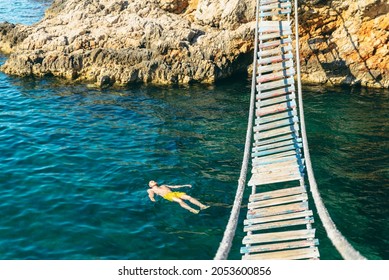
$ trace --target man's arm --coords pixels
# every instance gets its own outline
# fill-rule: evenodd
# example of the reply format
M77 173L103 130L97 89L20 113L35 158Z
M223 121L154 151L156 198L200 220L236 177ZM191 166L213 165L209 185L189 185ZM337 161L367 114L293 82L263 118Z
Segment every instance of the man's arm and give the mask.
M151 201L155 202L156 201L154 197L154 193L151 189L147 190L148 194L148 195Z
M184 184L186 185L173 185L175 186L166 185L168 188L175 189L186 187L192 188L190 187L193 187L189 184Z

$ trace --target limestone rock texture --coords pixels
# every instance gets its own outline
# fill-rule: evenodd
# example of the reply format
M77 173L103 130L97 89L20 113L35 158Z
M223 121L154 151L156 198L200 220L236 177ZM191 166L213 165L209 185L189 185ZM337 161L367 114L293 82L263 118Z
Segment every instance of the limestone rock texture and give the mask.
M195 82L210 83L229 77L236 73L248 73L253 57L256 0L55 0L41 21L31 26L17 25L10 23L0 23L0 51L11 55L1 69L5 73L22 76L55 76L77 81L85 81L99 86L126 85L133 83L186 84ZM323 0L304 0L299 5L300 24L299 28L301 49L302 77L305 82L339 84L359 84L370 87L389 88L388 52L389 6L388 0Z
M366 87L389 88L389 0L358 0L346 1L342 0L324 1L301 1L300 10L299 28L301 51L302 77L304 81L316 83L343 84L359 84Z
M248 15L234 7L243 5L238 1L230 1L231 11L223 16L223 29L218 28L223 8L219 7L210 15L209 10L197 11L206 1L196 0L55 0L52 5L46 12L44 19L32 26L23 26L6 23L0 24L0 51L11 54L1 69L5 73L23 76L33 75L38 76L50 75L94 83L98 85L126 85L131 83L186 84L193 82L212 83L219 79L228 77L239 71L245 72L252 60L253 38L255 26L253 22L254 10ZM216 24L212 26L201 21L204 13L215 19L209 19Z

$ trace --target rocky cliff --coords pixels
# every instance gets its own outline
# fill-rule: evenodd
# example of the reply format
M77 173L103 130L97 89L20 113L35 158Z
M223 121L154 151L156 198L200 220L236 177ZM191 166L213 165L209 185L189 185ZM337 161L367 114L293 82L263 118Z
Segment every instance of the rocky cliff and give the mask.
M389 0L352 0L346 1L342 0L324 1L303 1L300 10L300 36L302 64L302 76L305 81L319 83L342 84L359 84L370 87L389 88Z
M255 0L134 0L130 1L116 0L55 0L42 21L32 26L23 26L6 23L0 24L0 51L11 54L1 70L7 73L18 75L52 75L75 80L84 80L101 85L119 84L124 85L136 82L149 82L166 84L200 82L210 83L238 72L246 72L252 61L252 55L254 32ZM373 87L389 87L388 53L389 5L387 0L345 1L307 1L301 1L299 11L303 78L305 81L338 84L360 84Z

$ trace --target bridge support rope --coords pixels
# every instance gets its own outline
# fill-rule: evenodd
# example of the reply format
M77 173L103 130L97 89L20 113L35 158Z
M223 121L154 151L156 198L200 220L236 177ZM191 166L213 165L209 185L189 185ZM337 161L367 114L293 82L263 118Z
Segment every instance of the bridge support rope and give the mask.
M300 68L299 39L298 25L299 21L298 14L298 0L294 0L295 22L296 65L298 94L300 118L301 134L303 145L304 156L306 161L306 167L311 193L319 216L330 240L344 259L349 260L359 260L366 259L356 250L353 247L339 231L336 227L329 214L320 195L315 178L310 157L308 142L306 132L304 113L302 90Z
M214 259L219 260L227 259L232 243L235 233L239 217L240 210L245 187L251 149L252 131L254 120L255 97L256 89L256 77L257 59L256 59L258 48L258 35L259 13L260 0L257 0L256 11L255 41L254 48L253 70L251 90L250 105L245 145L244 153L240 175L238 182L238 185L233 206L228 223L225 230L224 235Z

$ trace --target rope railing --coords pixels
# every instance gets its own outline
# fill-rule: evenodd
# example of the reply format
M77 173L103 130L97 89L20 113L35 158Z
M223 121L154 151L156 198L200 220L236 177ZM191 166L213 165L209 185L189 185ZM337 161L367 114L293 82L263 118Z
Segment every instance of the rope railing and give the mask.
M214 258L216 260L226 260L230 251L233 239L234 238L237 225L243 196L245 188L251 148L252 130L254 120L254 116L256 85L257 58L258 44L258 34L259 12L259 6L260 0L257 0L256 11L256 17L255 36L254 47L253 70L250 102L250 106L246 136L245 146L244 153L241 170L234 202L231 212L229 220L224 233L223 238L220 244L217 252Z
M306 163L307 174L312 195L319 216L330 240L344 259L349 260L353 259L356 260L366 259L356 250L352 246L336 227L329 214L320 195L315 178L310 157L309 149L306 132L304 113L302 92L300 68L300 64L298 22L298 1L295 0L294 7L295 17L295 21L296 65L297 78L300 121L304 155Z

